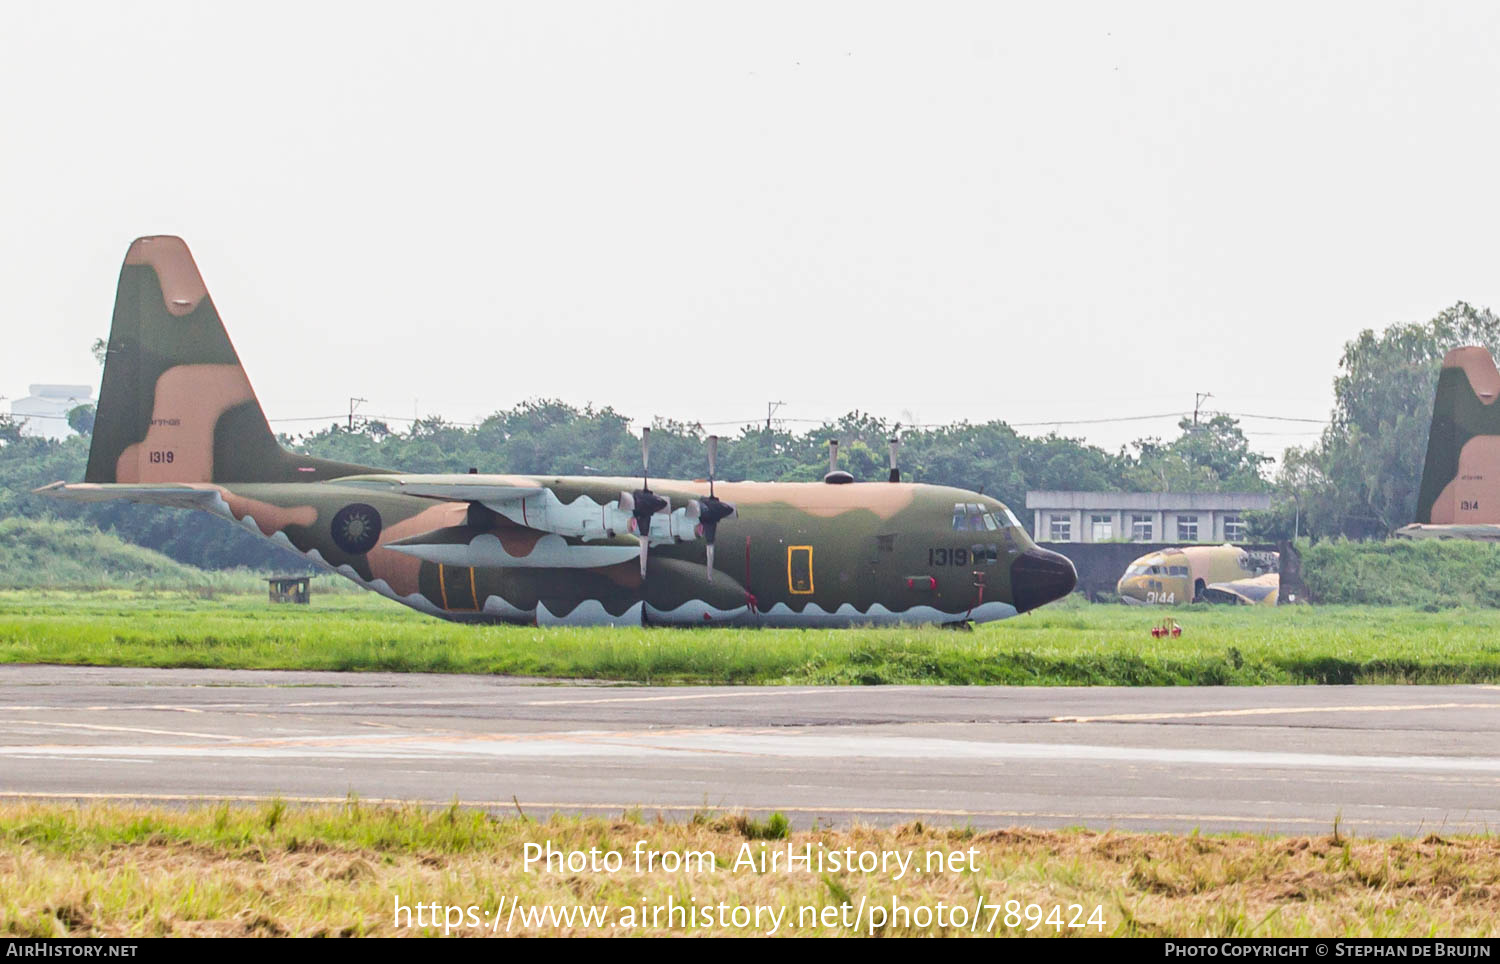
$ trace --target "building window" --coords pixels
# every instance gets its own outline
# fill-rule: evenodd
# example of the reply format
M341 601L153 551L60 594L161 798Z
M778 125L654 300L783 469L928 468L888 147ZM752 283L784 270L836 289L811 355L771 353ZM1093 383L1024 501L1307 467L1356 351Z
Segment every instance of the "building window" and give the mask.
M1148 542L1153 540L1154 533L1153 518L1149 515L1132 515L1131 520L1131 541Z
M1093 542L1107 542L1113 538L1112 515L1094 514L1091 517L1091 537Z
M1068 515L1051 514L1050 519L1050 527L1049 532L1051 542L1071 542L1071 521Z
M1224 533L1226 541L1231 542L1243 541L1246 537L1246 525L1241 516L1237 514L1229 514L1224 517Z
M1177 541L1190 542L1198 541L1198 515L1178 515L1177 520Z

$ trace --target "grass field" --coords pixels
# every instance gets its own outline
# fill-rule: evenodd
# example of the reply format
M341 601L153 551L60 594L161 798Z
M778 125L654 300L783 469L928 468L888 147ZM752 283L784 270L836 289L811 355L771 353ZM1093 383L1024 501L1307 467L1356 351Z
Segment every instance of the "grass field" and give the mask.
M1500 611L1464 607L1431 612L1396 607L1187 607L1172 611L1186 629L1179 639L1152 639L1148 630L1164 612L1067 602L964 633L936 628L825 630L550 629L452 624L426 617L367 593L316 594L312 606L270 606L262 594L109 590L84 593L29 590L0 592L0 661L103 665L489 673L656 683L1217 685L1284 683L1500 682Z
M396 902L477 909L455 921L454 934L521 933L751 933L770 928L769 912L759 929L699 919L700 927L675 926L653 909L677 905L784 908L781 934L964 934L953 908L981 909L973 932L1083 936L1491 936L1500 925L1500 839L1353 840L1330 835L1286 838L928 828L918 824L889 829L790 830L779 820L707 813L670 824L637 813L610 819L500 817L453 807L435 810L347 805L304 809L273 802L251 807L210 806L175 812L113 805L0 805L0 936L299 935L398 935L443 932L395 918ZM745 846L752 856L789 845L798 849L911 852L917 860L900 880L890 871L766 872L736 864ZM549 842L560 851L597 849L621 853L621 869L611 873L525 867L524 844ZM635 868L636 842L646 850L712 852L713 859L690 871ZM605 915L595 927L534 916L583 906ZM960 869L923 867L927 852L969 851ZM933 917L890 918L879 927L870 908L925 907ZM1061 926L1044 922L1054 905L1062 906ZM1068 927L1071 919L1097 918L1099 926ZM1006 901L1020 902L1007 928ZM949 909L945 927L935 917L940 904Z

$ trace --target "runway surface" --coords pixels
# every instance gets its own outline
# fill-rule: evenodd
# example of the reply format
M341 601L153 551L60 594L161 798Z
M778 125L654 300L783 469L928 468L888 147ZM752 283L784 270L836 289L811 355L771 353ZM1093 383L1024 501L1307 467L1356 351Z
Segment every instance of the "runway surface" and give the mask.
M897 823L917 818L957 824L1327 833L1337 817L1349 832L1377 835L1500 830L1500 687L1044 688L968 687L618 687L467 676L0 666L0 799L111 797L171 803L208 798L361 799L468 803L529 813L646 811L681 817L703 807L786 812L796 824Z

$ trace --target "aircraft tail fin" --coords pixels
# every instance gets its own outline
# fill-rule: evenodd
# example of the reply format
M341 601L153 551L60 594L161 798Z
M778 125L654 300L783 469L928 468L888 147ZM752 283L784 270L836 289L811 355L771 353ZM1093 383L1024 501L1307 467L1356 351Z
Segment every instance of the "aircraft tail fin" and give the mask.
M121 271L85 481L91 483L298 482L377 471L371 468L295 455L278 445L185 241L173 236L141 237L131 244Z
M1432 422L1417 503L1416 523L1428 525L1500 524L1500 407L1494 404L1500 396L1500 372L1486 347L1469 346L1451 350L1444 359L1437 383Z

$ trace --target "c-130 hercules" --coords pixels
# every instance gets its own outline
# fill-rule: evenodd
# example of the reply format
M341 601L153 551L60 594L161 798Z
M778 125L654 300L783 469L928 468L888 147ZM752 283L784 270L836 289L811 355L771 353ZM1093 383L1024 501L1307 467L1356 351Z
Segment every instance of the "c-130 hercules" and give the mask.
M1035 545L1007 507L992 498L957 488L900 482L893 460L890 482L859 483L835 469L820 483L715 482L715 438L709 437L707 481L650 480L648 432L643 433L643 478L410 474L292 454L277 443L186 244L175 236L136 239L122 267L85 483L55 483L40 492L81 502L115 499L211 511L413 609L452 620L550 625L645 624L797 626L980 622L1023 613L1071 593L1077 578L1069 559Z

